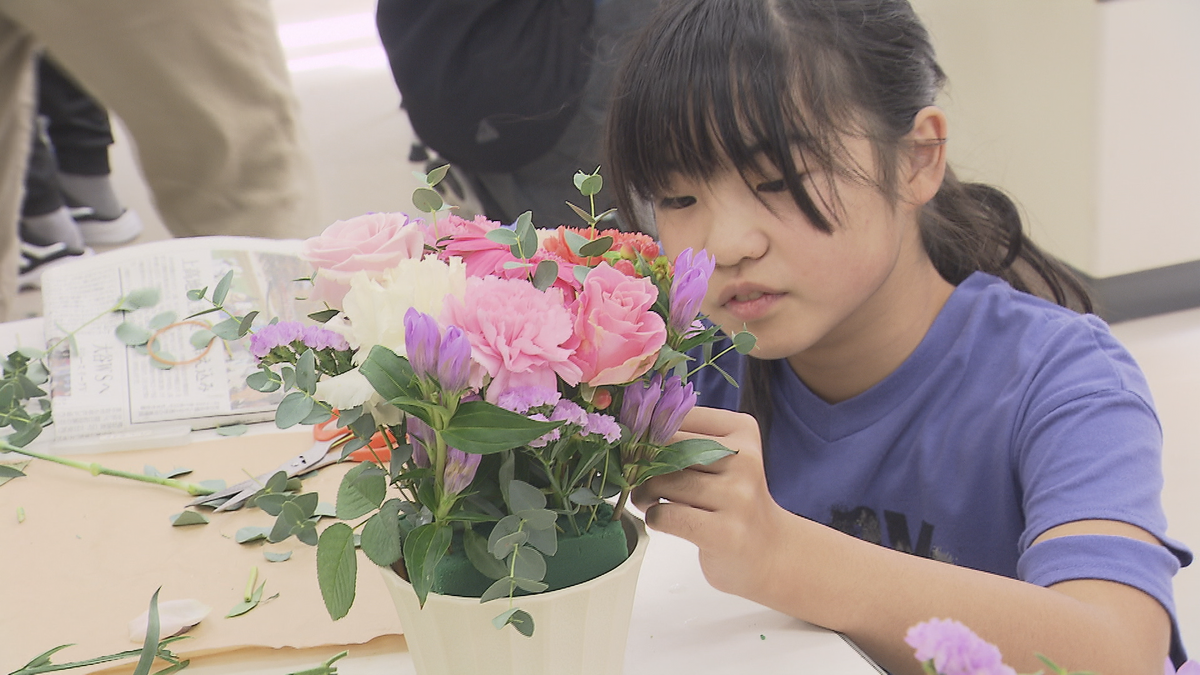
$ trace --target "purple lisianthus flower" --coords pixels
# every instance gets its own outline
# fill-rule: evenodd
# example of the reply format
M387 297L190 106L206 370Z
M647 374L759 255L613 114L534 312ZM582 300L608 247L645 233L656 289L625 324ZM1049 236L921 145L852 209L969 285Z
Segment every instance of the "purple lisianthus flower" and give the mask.
M911 627L905 637L905 642L915 649L915 658L922 663L932 661L935 669L940 675L1016 675L1015 670L1003 663L999 649L976 635L968 628L959 622L947 619L933 619Z
M657 403L649 426L648 443L658 446L665 445L678 432L684 417L695 405L698 397L691 382L683 386L680 376L672 376L666 380L661 397Z
M621 432L617 421L611 416L600 413L587 413L587 421L583 428L583 435L602 435L608 442L613 443L620 439Z
M709 255L704 251L695 252L690 247L681 252L675 262L673 279L669 297L669 327L676 333L685 333L697 318L701 303L707 291L708 283L715 269L715 257Z
M458 392L467 388L470 377L471 355L471 345L465 333L458 326L449 326L441 340L437 364L437 370L438 380L443 390L450 392Z
M642 438L650 426L655 407L662 395L662 375L656 373L649 382L635 382L628 385L624 391L624 396L620 413L620 419L631 431L631 437L636 440Z
M527 386L510 389L500 395L496 402L498 406L507 410L521 414L525 414L529 409L545 406L555 405L561 399L561 394L555 389L547 387Z
M449 494L458 494L470 484L474 478L479 464L483 455L464 452L456 448L447 447L447 461L444 471L444 489Z
M441 337L437 321L432 317L410 307L404 315L405 337L405 346L409 363L417 377L426 379L435 375L437 370Z
M420 419L410 415L407 419L407 432L412 442L413 450L412 460L418 468L425 468L431 465L428 448L435 443L435 431Z

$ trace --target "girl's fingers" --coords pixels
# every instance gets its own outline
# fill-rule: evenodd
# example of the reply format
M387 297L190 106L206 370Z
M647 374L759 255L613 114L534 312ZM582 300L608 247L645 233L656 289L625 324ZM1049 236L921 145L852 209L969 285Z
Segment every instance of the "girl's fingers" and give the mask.
M711 473L699 471L694 467L653 478L632 492L631 496L636 506L644 511L649 507L664 500L708 511L715 510L721 506L721 497L718 486Z
M747 428L747 424L752 428L757 428L753 418L747 414L720 409L701 407L695 407L685 416L681 428L681 432L706 436L721 437L732 435Z

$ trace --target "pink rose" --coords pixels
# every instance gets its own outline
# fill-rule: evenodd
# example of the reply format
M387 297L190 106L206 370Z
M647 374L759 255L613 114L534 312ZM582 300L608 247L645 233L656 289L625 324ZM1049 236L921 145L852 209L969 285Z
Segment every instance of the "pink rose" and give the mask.
M304 240L299 256L315 266L313 298L339 308L349 287L350 278L355 272L364 271L372 276L392 268L401 260L422 258L423 252L423 236L416 223L401 213L374 213L332 223L320 235Z
M495 403L503 393L518 387L540 387L557 389L556 375L572 386L580 381L580 369L570 359L575 341L572 332L572 315L564 304L561 291L552 287L545 292L539 291L526 281L489 276L468 278L464 300L449 297L441 319L444 325L456 325L465 332L472 347L472 357L493 378L486 392L486 400Z
M575 330L580 342L571 360L582 370L582 380L592 386L622 384L634 380L652 367L667 337L664 320L652 309L659 292L649 279L628 277L605 262L592 269L586 278L575 306Z

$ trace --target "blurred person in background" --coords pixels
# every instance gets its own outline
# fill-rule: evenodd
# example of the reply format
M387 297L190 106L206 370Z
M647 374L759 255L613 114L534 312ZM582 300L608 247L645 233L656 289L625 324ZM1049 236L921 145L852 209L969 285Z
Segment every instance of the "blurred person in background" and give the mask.
M6 317L17 287L19 213L34 116L34 56L42 46L100 103L123 121L135 145L141 168L166 228L175 236L231 234L280 238L310 235L318 226L315 179L299 126L298 111L268 0L123 0L101 3L78 0L0 0L0 317Z
M487 218L509 224L523 212L531 209L538 227L584 224L564 202L582 204L571 177L578 171L591 172L602 165L602 139L612 80L625 45L647 20L659 0L378 0L377 28L418 143L410 160L421 161L425 145L450 164L478 198ZM612 189L597 195L597 213L616 205Z

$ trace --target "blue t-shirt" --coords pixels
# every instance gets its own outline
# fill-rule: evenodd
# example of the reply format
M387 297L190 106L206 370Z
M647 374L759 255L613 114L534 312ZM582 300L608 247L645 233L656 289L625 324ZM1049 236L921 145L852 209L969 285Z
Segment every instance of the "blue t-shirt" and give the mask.
M976 272L957 287L917 348L894 372L862 394L832 405L814 395L783 360L772 362L773 417L764 451L768 482L775 501L794 513L873 542L912 553L1045 586L1071 579L1099 578L1131 585L1156 598L1175 617L1170 579L1193 558L1185 546L1166 537L1166 519L1162 509L1161 429L1145 379L1130 355L1096 316L1079 314L1014 289L996 277ZM1031 547L1033 540L1051 527L1083 519L1117 520L1135 525L1158 537L1163 547L1116 536L1093 535L1057 538ZM738 409L739 392L711 368L695 377L701 405ZM731 351L720 364L741 381L746 361ZM1181 661L1185 653L1174 629L1171 658Z

